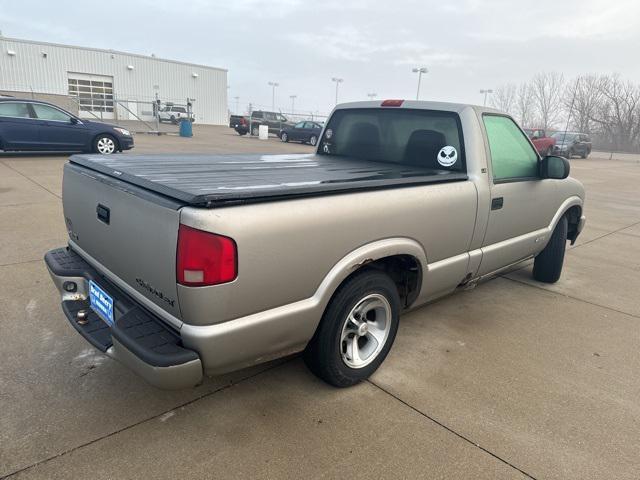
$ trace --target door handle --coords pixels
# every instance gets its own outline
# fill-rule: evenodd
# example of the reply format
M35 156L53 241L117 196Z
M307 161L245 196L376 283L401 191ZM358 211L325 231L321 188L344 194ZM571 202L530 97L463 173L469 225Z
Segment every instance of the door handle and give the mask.
M491 210L498 210L502 208L504 203L504 201L503 197L495 197L497 198L493 198L491 204Z

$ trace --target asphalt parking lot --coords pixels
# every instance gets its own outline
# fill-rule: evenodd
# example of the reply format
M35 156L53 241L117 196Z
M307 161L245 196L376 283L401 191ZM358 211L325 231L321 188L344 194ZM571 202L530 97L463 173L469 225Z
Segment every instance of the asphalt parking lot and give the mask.
M638 479L640 470L640 205L640 156L613 161L595 153L589 160L572 159L572 175L584 182L587 190L587 226L576 245L568 250L561 282L550 286L532 281L529 265L403 316L392 353L370 381L349 389L337 390L314 378L297 356L209 380L193 390L166 392L149 387L129 370L95 352L67 323L41 257L47 250L66 243L60 196L64 156L0 155L0 477L19 478L441 478ZM194 126L195 138L137 135L135 152L311 152L308 146L236 136L230 129Z

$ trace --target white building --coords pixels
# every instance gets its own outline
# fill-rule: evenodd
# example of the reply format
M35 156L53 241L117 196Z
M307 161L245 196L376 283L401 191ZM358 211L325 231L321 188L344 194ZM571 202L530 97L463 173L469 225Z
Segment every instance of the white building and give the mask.
M207 124L227 124L227 69L218 68L122 52L31 41L0 37L0 92L27 98L37 98L55 103L86 118L129 120L141 119L146 121L153 120L153 103L157 97L163 104L170 103L183 106L191 98L196 122Z

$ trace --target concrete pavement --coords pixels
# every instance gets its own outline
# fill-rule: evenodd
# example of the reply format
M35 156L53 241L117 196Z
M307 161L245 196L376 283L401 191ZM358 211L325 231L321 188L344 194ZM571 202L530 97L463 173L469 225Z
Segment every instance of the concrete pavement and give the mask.
M62 156L0 156L0 466L0 477L19 478L345 478L637 478L640 470L640 358L638 354L640 310L640 163L636 160L572 159L572 174L587 185L587 226L578 243L567 252L562 280L551 286L532 281L528 264L508 274L404 315L392 353L371 381L347 390L336 390L315 379L295 357L213 379L190 391L166 392L149 387L127 369L97 353L69 327L60 310L58 299L41 259L45 250L64 244L66 237L60 204ZM310 147L236 136L230 129L195 127L195 138L136 136L136 152L305 152Z

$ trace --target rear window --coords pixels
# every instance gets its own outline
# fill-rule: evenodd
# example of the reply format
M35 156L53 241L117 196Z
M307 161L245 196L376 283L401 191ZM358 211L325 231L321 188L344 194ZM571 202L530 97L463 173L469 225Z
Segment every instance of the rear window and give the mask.
M461 127L458 115L452 112L404 109L354 109L336 110L326 127L318 150L319 154L339 156L419 167L440 171L465 172L465 162Z

